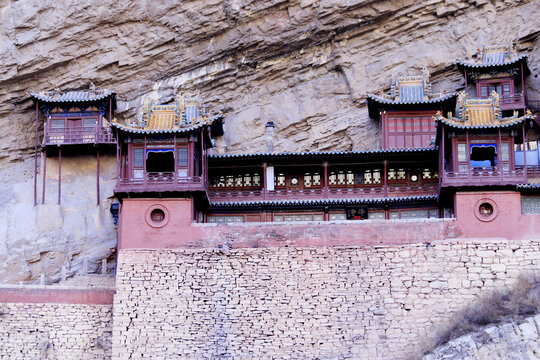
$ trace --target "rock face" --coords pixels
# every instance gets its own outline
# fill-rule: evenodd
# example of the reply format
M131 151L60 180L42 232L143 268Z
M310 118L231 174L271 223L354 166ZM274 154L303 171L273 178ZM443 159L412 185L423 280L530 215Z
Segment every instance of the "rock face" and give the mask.
M92 196L73 197L69 205L33 208L31 201L33 168L23 161L33 154L35 114L27 92L51 89L57 85L64 90L83 89L92 81L99 87L116 88L119 93L118 118L131 118L135 116L143 99L152 92L163 102L170 100L175 89L188 93L203 92L210 107L226 113L225 135L217 140L216 152L265 151L264 125L271 120L276 126L275 151L328 150L355 150L379 147L379 124L368 118L364 97L365 91L387 90L392 70L396 69L401 73L417 73L424 65L431 71L434 91L463 88L464 83L452 62L476 52L478 46L515 40L518 51L530 52L529 65L533 74L538 74L540 57L538 1L437 0L427 1L387 1L243 0L167 2L158 5L150 1L124 2L101 0L90 2L69 1L60 6L53 1L3 2L0 13L0 125L4 133L0 141L0 165L9 173L23 174L16 180L2 180L2 196L8 200L0 211L0 259L8 262L0 272L0 281L33 280L38 272L29 269L48 260L54 264L40 269L50 274L67 258L99 252L91 257L109 256L114 237L107 208L90 207ZM529 99L540 99L540 81L533 75L529 77ZM73 190L85 188L85 176L73 180ZM112 195L112 185L103 189L105 199ZM64 260L52 261L51 250Z
M495 359L529 360L538 359L540 355L540 337L538 331L540 324L540 315L536 315L522 320L518 322L510 322L498 325L489 326L481 331L459 337L436 349L431 353L423 357L423 360L456 359L468 359L472 360Z

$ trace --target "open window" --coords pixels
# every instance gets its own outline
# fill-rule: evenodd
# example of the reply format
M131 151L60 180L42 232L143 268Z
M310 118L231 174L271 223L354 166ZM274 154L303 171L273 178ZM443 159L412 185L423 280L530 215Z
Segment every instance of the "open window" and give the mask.
M474 168L486 169L487 168L495 168L497 165L497 145L493 143L487 143L485 144L470 144L470 155L471 167Z
M171 147L170 149L146 149L146 171L149 173L174 173L174 151Z

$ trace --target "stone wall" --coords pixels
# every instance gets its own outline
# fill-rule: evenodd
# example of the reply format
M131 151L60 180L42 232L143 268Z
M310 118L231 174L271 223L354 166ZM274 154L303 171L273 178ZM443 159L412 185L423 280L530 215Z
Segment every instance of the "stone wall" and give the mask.
M0 339L0 358L7 359L61 359L66 360L97 359L109 359L111 355L112 304L100 305L33 303L0 303Z
M540 243L536 240L520 241L463 239L459 240L439 240L426 244L379 245L320 247L273 247L217 249L121 250L119 254L116 293L114 303L113 358L129 359L151 354L157 358L224 359L256 359L278 358L301 359L405 359L419 357L423 349L429 347L436 333L447 325L454 312L462 309L478 296L496 288L511 286L521 273L538 271L540 263Z

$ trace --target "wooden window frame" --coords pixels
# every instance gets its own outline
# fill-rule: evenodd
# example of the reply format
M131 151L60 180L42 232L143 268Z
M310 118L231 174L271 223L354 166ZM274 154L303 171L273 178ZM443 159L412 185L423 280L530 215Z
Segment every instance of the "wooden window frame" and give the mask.
M437 110L426 110L424 111L388 111L384 112L382 118L383 148L387 149L392 148L421 148L431 146L431 140L436 134L436 126L435 121L432 117L436 115ZM405 119L402 120L402 131L395 130L391 131L391 121L394 118L401 118L412 118L413 120L409 131L406 126ZM390 146L390 136L396 136L395 146ZM424 129L426 117L432 120L428 122L428 130ZM403 136L403 145L398 145L397 138ZM418 131L415 127L415 120L417 117L420 125ZM412 145L408 145L407 136L411 137Z

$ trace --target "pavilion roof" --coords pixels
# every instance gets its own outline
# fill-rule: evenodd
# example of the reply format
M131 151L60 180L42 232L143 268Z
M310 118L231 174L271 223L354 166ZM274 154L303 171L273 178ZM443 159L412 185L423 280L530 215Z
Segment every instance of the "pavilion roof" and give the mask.
M407 203L417 201L432 201L437 200L437 195L422 195L420 196L391 197L371 198L351 198L329 199L316 199L294 200L266 200L244 201L237 201L231 202L227 201L221 202L211 202L211 207L252 207L273 205L276 206L287 206L310 205L344 205L367 204Z
M114 120L111 125L123 131L140 134L167 133L182 133L194 131L206 126L210 125L215 121L223 118L222 114L213 115L206 112L206 108L202 104L201 97L187 98L177 95L173 104L154 104L151 99L146 98L144 102L140 121L130 122L124 123Z
M394 72L391 82L390 92L386 94L380 93L379 94L369 93L365 94L368 100L380 104L398 104L402 105L415 104L430 104L442 102L456 96L454 93L433 93L430 81L430 75L427 69L423 67L421 75L415 75L399 76Z
M435 120L451 127L465 129L479 129L502 128L514 126L522 123L526 120L535 118L528 109L524 116L518 116L517 110L511 117L502 117L502 112L500 106L499 95L494 91L491 97L486 99L468 99L464 91L459 94L457 105L457 116L453 116L450 111L445 118L439 111L435 117Z
M209 160L266 160L289 159L296 159L315 158L322 159L330 157L337 157L342 158L367 157L375 155L382 155L393 154L398 155L416 153L434 153L439 149L432 145L431 147L415 148L380 149L349 151L317 151L295 152L287 152L271 153L267 152L255 153L233 154L217 154L209 155Z
M478 49L476 54L467 59L461 60L457 60L456 63L460 68L488 68L505 67L525 62L528 56L525 54L518 54L516 53L512 44L504 44L502 45L489 45Z
M96 89L91 86L91 89L87 91L74 91L62 92L58 89L51 91L42 91L35 93L30 93L31 98L36 101L46 103L77 103L100 102L112 96L116 96L116 90Z

